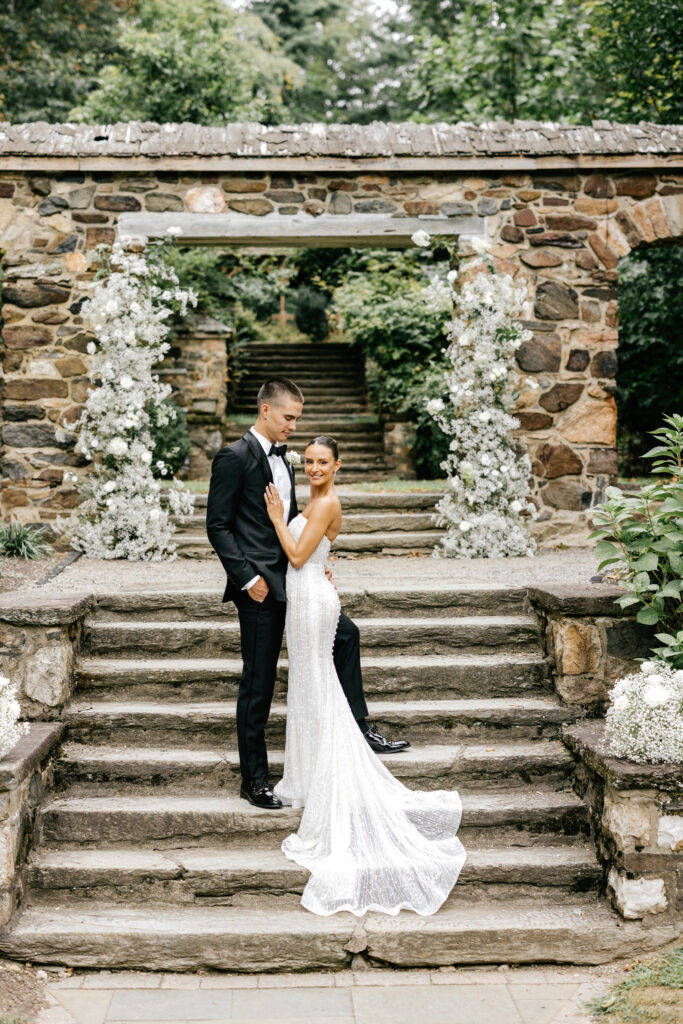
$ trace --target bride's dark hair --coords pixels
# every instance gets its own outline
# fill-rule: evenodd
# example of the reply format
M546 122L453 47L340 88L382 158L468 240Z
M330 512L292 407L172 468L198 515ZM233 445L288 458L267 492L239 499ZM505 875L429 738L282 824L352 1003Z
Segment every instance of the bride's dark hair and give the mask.
M339 459L338 445L335 439L326 435L320 435L309 441L306 447L307 448L313 445L320 445L329 449L332 453L335 461Z

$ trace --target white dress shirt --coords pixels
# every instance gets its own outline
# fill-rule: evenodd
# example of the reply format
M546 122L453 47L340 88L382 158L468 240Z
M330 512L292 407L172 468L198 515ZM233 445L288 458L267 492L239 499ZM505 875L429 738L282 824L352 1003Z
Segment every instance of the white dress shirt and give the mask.
M284 518L286 524L288 520L291 503L291 477L285 461L281 456L269 455L272 442L260 433L252 426L250 430L262 447L269 463L274 484L278 491L284 506ZM261 578L258 574L241 589L248 590Z

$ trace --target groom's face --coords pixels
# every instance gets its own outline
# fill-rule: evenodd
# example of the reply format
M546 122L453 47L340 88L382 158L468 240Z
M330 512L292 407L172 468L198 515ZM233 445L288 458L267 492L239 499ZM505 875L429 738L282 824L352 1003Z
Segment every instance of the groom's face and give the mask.
M277 404L264 404L261 408L261 413L271 442L286 442L291 433L295 432L297 421L302 413L302 403L292 398L286 398Z

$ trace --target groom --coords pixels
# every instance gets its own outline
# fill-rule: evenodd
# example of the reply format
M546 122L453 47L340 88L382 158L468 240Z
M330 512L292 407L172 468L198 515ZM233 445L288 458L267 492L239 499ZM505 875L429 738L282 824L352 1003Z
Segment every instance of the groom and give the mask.
M287 523L298 514L293 471L286 459L287 440L302 413L304 397L295 383L286 378L274 378L265 382L258 393L258 417L254 426L237 441L221 449L214 458L207 507L207 534L228 575L223 601L235 601L239 618L243 670L238 694L236 720L242 785L240 795L256 806L272 809L283 806L268 784L268 764L264 732L270 710L285 621L286 603L285 580L287 560L266 511L264 492L268 483L274 483L283 501ZM395 752L409 747L408 741L389 741L366 723L367 710L361 682L359 628L342 612L334 645L334 665L352 711L371 748L377 752Z

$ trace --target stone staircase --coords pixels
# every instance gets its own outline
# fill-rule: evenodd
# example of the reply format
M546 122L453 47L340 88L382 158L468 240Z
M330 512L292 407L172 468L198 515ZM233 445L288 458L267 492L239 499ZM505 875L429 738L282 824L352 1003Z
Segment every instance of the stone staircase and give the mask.
M320 919L298 905L307 873L284 858L278 844L298 823L300 811L264 812L240 800L233 705L241 669L235 611L211 591L109 593L99 596L97 611L86 624L74 698L65 711L65 736L54 775L55 789L40 813L40 843L30 860L27 904L1 942L4 953L29 961L94 967L184 970L214 968L244 972L343 969L358 952L375 962L406 966L514 962L600 962L656 946L657 932L616 917L600 895L601 875L590 836L587 809L572 790L573 761L559 738L560 725L576 716L553 696L535 619L524 607L524 588L448 586L418 588L382 585L341 592L343 607L359 624L371 718L392 735L411 738L411 751L384 759L392 772L413 789L458 788L463 798L462 839L469 855L460 880L443 908L434 917L339 914ZM287 666L283 650L269 734L273 779L282 767Z
M429 554L443 532L434 525L433 511L440 494L428 491L402 492L389 491L369 492L340 487L339 493L343 511L343 531L332 544L332 555L339 556ZM215 556L206 536L206 493L196 493L195 498L195 513L180 526L174 538L179 556L187 558L211 558ZM308 487L302 486L297 488L298 507L303 508L308 498ZM303 473L297 469L297 479L303 479Z
M364 359L359 351L345 344L331 343L271 344L250 344L242 359L243 372L228 414L237 417L237 422L229 422L225 438L227 444L243 434L255 417L259 387L268 377L283 376L292 378L302 390L305 398L304 413L290 442L292 448L301 455L306 444L313 436L324 434L333 436L339 443L343 465L338 475L338 481L345 484L365 480L379 480L391 475L394 465L385 455L382 430L377 417L369 411L366 389Z

